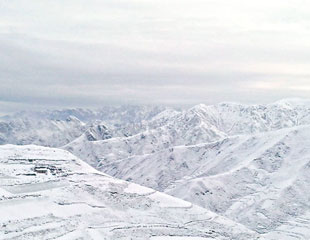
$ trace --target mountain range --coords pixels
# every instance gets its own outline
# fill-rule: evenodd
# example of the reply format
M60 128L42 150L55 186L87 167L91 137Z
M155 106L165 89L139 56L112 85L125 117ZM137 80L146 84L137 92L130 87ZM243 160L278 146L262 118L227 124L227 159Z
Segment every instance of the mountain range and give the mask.
M22 145L33 144L49 147L56 147L64 150L52 150L46 147L39 150L70 152L100 172L125 181L123 185L138 184L140 188L148 187L167 197L172 196L183 202L194 204L195 208L214 214L239 226L246 230L237 230L238 234L219 233L215 239L225 236L229 239L241 239L242 234L254 234L247 240L257 236L268 239L310 239L310 100L300 99L285 99L274 103L262 105L247 105L235 103L222 103L215 105L200 104L188 109L177 109L169 107L141 106L106 107L98 110L74 109L33 112L22 112L9 116L2 117L0 121L0 144L9 144ZM24 147L5 145L17 152ZM189 236L207 237L197 233ZM36 146L27 146L32 151ZM87 165L86 169L93 169Z

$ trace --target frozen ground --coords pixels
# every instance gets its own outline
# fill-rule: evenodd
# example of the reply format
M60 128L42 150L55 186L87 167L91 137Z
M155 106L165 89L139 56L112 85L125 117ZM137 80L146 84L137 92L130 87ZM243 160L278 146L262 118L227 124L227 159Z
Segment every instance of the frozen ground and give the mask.
M21 146L5 145L0 147L0 211L1 215L0 222L0 239L152 239L186 239L190 240L201 239L234 239L238 240L245 239L258 239L258 235L243 226L200 207L194 205L190 203L138 185L113 178L97 171L64 150L34 146Z

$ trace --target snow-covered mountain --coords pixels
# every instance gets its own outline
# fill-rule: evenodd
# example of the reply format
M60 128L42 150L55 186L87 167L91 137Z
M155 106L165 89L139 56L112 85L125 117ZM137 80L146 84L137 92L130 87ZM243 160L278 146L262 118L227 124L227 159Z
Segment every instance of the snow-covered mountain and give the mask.
M258 232L269 234L277 232L278 239L285 239L290 235L300 236L300 239L310 239L310 125L296 127L283 129L266 133L230 137L217 142L187 146L178 146L151 154L136 156L104 164L99 167L102 171L114 176L151 187L196 204L237 221ZM290 231L275 230L288 223ZM290 220L296 223L289 224Z
M52 147L60 147L69 143L80 136L84 133L94 140L102 140L111 137L117 137L130 136L148 128L147 125L148 121L165 112L167 116L171 116L179 112L170 108L153 106L122 106L118 107L105 107L98 110L80 109L75 109L36 111L28 111L20 112L0 118L0 144L16 144L18 145L33 144ZM103 127L106 130L103 137L100 132Z
M101 108L95 110L78 108L58 110L32 111L26 111L18 112L14 114L1 117L0 119L7 121L14 119L20 118L27 119L37 119L62 120L66 120L68 117L73 116L79 119L84 122L92 122L96 120L101 120L107 123L116 124L120 124L135 123L148 120L152 118L158 114L166 110L176 111L170 108L162 106L147 106L124 105L120 106L105 106Z
M225 137L240 134L250 134L310 123L310 105L308 100L283 100L269 105L247 105L227 103L209 106L201 104L187 110L180 111L165 107L137 106L106 107L98 110L80 109L73 109L33 112L21 112L0 118L0 144L34 144L53 147L60 147L74 141L90 128L94 129L97 125L106 127L110 137L126 138L134 136L134 144L140 146L145 145L145 138L154 140L147 143L154 145L142 154L148 153L172 146L185 145L216 141ZM105 140L106 136L102 137L95 140ZM163 142L158 144L155 142Z
M233 137L217 143L194 146L186 149L182 149L183 153L177 155L175 161L180 163L184 161L190 166L191 172L173 182L166 188L165 192L189 201L226 216L260 233L277 233L275 239L287 239L289 235L296 236L296 239L310 239L310 233L310 125L279 130L273 132L248 136Z
M86 125L74 116L69 116L67 119L63 120L36 119L34 118L17 118L9 120L0 121L0 144L5 144L9 143L18 145L33 144L45 146L58 147L62 146L70 142L78 137L86 131L87 127Z
M2 143L13 142L25 134L24 140L16 143L21 144L32 143L48 146L61 146L97 169L110 175L157 190L195 204L239 223L269 239L300 239L305 240L310 239L310 194L309 150L310 142L310 100L287 99L265 105L248 105L233 103L223 103L209 106L202 104L181 111L169 108L143 107L131 107L109 108L99 111L84 110L54 111L31 113L24 113L20 116L6 117L0 124L7 124L13 121L25 121L25 119L36 119L45 123L40 125L29 121L28 127L18 129L14 126L8 131L1 126ZM54 126L54 121L63 126L55 131L50 125ZM31 138L26 134L28 130L35 133ZM71 126L68 117L77 124Z
M286 100L267 105L246 105L227 103L209 106L201 104L179 113L170 114L165 111L145 123L140 133L126 137L117 137L102 141L90 142L84 137L76 139L64 147L66 149L83 159L88 161L92 166L99 168L103 165L107 165L120 160L154 153L169 149L176 146L189 145L212 142L224 139L230 136L241 135L249 135L262 132L267 132L285 128L308 124L310 124L310 105L309 101Z
M306 239L310 238L309 202L310 198L309 164L310 128L310 106L309 101L292 100L283 100L273 104L265 105L246 105L226 103L212 106L199 105L170 117L165 116L164 120L156 118L149 121L149 129L133 136L113 138L94 142L79 138L64 147L85 160L98 169L111 175L165 192L194 203L230 218L262 234L267 234L275 239L286 239L290 236L296 236L296 239Z
M176 239L177 235L181 239L234 239L238 240L259 239L257 234L243 226L200 207L187 202L136 184L118 180L95 170L68 152L61 150L30 145L22 146L5 145L0 147L0 210L1 214L0 223L0 239L144 239Z

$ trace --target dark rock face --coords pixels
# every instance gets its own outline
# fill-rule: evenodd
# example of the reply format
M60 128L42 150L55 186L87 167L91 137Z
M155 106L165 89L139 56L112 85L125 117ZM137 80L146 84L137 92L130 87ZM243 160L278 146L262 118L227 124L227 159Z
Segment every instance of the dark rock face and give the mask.
M112 134L111 133L105 125L102 124L98 124L100 125L90 127L85 133L86 137L88 141L93 141L104 140L112 138Z

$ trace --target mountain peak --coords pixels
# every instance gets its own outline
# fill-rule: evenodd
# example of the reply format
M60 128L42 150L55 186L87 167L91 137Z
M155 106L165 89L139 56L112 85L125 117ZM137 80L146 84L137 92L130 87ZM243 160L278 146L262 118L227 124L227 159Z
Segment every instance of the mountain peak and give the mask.
M277 101L273 104L282 106L286 107L290 107L305 106L309 106L310 108L310 99L300 98L285 98L287 99L282 99L278 101Z

